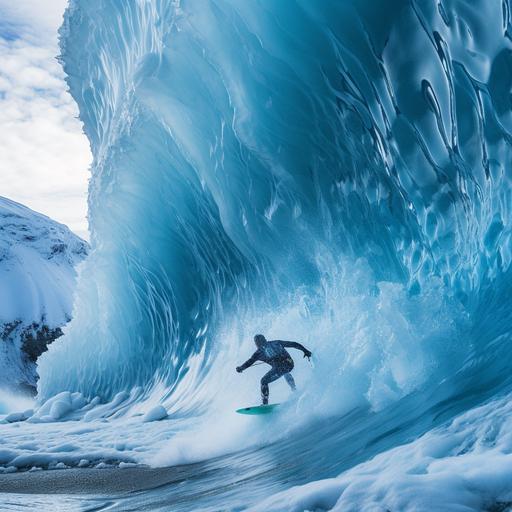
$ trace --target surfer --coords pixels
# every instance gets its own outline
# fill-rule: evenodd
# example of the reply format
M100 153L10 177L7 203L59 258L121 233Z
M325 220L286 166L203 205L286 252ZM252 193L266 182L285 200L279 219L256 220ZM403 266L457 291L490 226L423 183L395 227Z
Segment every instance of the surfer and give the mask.
M276 340L266 340L265 336L261 334L254 335L254 341L257 347L256 352L244 363L240 366L236 367L236 372L241 373L252 365L257 361L261 361L269 364L272 368L265 374L261 380L261 392L263 405L268 405L269 389L269 384L283 376L293 391L296 389L294 380L290 372L294 367L294 361L285 347L298 349L303 351L305 357L310 358L313 353L297 342Z

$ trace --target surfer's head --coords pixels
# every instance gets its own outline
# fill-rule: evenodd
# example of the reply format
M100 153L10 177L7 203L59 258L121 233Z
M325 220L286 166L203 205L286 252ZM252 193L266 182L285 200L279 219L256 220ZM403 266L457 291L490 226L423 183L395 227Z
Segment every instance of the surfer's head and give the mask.
M267 341L264 335L260 334L258 334L254 336L254 341L257 347L259 348L264 345Z

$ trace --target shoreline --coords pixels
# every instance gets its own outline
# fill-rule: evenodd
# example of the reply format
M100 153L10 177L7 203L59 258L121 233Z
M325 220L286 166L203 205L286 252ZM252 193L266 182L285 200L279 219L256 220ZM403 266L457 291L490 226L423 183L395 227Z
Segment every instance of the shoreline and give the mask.
M81 495L98 494L110 495L117 493L128 493L148 490L165 485L180 482L191 477L195 470L191 467L196 465L160 468L152 468L144 466L125 468L106 468L102 469L92 468L72 468L57 470L43 470L35 472L23 472L0 475L0 494L42 494L46 495L71 494Z

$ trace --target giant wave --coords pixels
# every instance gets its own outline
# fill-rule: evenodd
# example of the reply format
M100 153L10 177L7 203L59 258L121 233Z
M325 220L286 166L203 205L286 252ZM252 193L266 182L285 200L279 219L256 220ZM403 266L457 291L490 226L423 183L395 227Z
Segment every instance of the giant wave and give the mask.
M303 390L297 406L306 424L318 417L338 417L355 408L381 415L388 430L365 433L366 448L353 448L356 463L421 434L457 414L509 390L511 215L511 129L512 44L509 0L375 1L274 2L137 0L129 3L71 0L61 32L62 62L94 155L89 197L92 252L82 271L75 316L64 338L41 358L39 392L43 400L65 390L109 400L119 392L132 392L135 402L156 397L176 415L211 415L257 395L239 391L240 379L232 369L249 349L253 332L307 341L317 356L317 369L298 368ZM350 466L332 442L329 463L316 477L333 476ZM412 396L421 397L421 409L414 408Z

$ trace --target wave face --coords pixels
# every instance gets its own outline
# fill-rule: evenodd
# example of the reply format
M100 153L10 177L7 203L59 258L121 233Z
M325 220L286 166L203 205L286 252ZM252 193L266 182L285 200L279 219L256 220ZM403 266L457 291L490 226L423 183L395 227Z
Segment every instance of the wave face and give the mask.
M378 410L430 385L432 403L473 395L472 404L508 384L510 321L511 206L512 50L509 1L481 0L406 1L386 0L243 2L236 0L186 1L140 0L115 4L104 0L71 0L61 32L62 59L71 93L77 102L94 157L89 198L89 212L93 250L83 269L73 320L63 339L41 358L39 392L43 399L65 390L108 399L119 391L137 389L142 397L154 393L182 411L211 403L221 387L241 385L232 368L250 354L253 333L306 342L317 355L317 372L299 374L321 415L363 404Z

